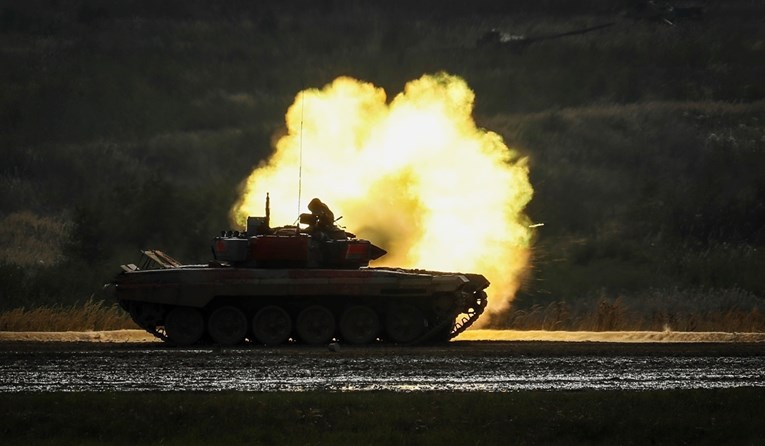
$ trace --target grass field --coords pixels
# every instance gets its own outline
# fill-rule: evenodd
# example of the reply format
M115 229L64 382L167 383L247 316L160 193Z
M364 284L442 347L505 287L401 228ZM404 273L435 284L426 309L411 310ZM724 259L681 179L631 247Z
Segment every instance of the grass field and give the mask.
M85 445L106 444L185 445L238 444L263 445L353 445L376 444L418 445L471 444L557 444L688 445L759 444L765 436L765 426L756 416L765 409L765 390L757 388L716 390L624 392L526 392L495 394L471 393L92 393L3 394L0 409L0 441L5 445Z

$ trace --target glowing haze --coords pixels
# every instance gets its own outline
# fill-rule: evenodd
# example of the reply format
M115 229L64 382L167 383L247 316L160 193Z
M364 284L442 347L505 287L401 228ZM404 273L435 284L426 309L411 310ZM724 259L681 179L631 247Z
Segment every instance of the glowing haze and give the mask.
M443 73L424 76L407 84L405 90L388 103L383 89L348 77L340 77L322 89L310 89L300 92L286 114L287 133L279 139L272 157L254 170L247 180L241 198L232 211L236 223L242 224L248 215L263 215L266 192L270 192L272 226L294 224L310 199L316 197L327 203L347 230L384 248L389 253L373 265L481 273L491 281L488 312L494 316L506 309L518 287L519 278L527 266L530 232L523 210L532 195L526 161L506 146L498 134L477 127L472 117L474 94L463 79ZM300 177L302 181L302 203L298 203Z

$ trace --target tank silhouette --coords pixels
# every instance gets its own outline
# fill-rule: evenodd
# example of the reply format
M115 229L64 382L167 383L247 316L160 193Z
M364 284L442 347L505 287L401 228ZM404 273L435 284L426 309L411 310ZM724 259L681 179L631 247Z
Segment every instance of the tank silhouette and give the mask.
M266 217L248 217L246 232L227 231L214 238L212 245L214 259L203 265L184 265L159 250L144 250L141 265L122 265L122 271L104 288L131 316L140 327L167 342L178 345L205 343L231 345L247 342L274 346L284 343L326 344L333 341L357 345L381 342L412 344L447 341L469 327L482 313L486 305L486 289L490 284L483 275L367 266L369 262L383 256L387 251L336 226L332 212L316 198L308 205L312 212L300 215L300 225L270 228L269 201L266 197Z

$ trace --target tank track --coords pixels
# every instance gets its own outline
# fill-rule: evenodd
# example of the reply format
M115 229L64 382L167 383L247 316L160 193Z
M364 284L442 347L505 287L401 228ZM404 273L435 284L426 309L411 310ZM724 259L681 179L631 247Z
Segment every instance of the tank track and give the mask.
M480 291L475 293L475 305L471 306L466 313L462 313L457 316L463 316L456 320L447 319L440 323L435 325L426 332L412 342L405 344L414 346L428 343L438 336L445 328L451 324L451 329L449 333L448 339L453 339L466 330L481 316L487 304L486 292ZM164 327L149 321L141 320L134 318L135 322L144 330L163 342L169 342L169 339L165 331Z
M476 302L476 306L469 309L467 313L458 321L455 321L452 328L450 339L456 337L470 327L481 315L485 309L487 304L487 296L485 292L481 291L475 293Z
M164 327L155 327L151 329L145 329L146 331L154 336L164 342L168 342L169 340L165 332Z
M451 324L451 329L449 333L448 339L452 339L469 328L472 324L476 322L483 312L487 304L487 300L486 293L482 291L478 291L473 296L475 300L473 305L464 313L458 315L459 319L455 320L448 319L434 326L418 338L407 345L415 345L426 344L432 340L447 327Z

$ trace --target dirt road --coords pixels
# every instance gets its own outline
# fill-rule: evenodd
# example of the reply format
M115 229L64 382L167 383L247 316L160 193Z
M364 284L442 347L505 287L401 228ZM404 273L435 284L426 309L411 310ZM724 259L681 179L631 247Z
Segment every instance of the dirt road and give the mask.
M660 332L640 331L595 332L587 331L579 331L573 332L533 330L526 331L510 330L489 330L473 329L463 333L454 341L542 341L587 342L644 343L692 343L696 342L709 343L748 343L765 342L765 333L694 332L684 332L664 331ZM86 342L131 343L159 342L155 337L142 330L116 330L112 331L52 332L0 332L0 342L24 342L28 341L53 342Z
M396 391L484 391L498 392L524 390L624 390L765 387L765 342L662 342L524 341L457 341L438 346L412 347L377 345L362 347L341 346L336 349L288 345L277 348L267 348L253 345L231 348L205 346L187 349L175 348L133 332L115 334L63 335L56 341L43 341L41 335L12 340L0 337L0 392L93 391L301 391L316 390L349 391L389 390Z

